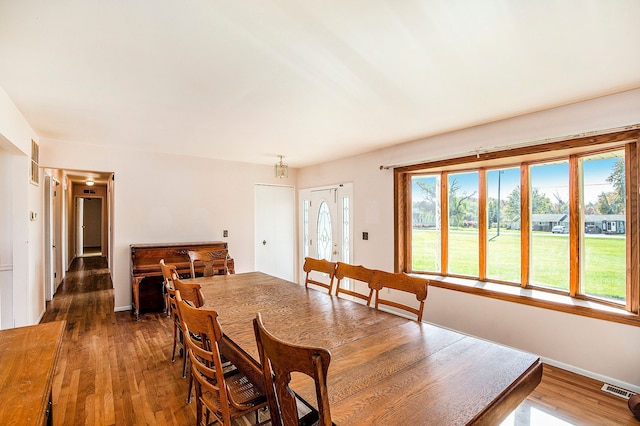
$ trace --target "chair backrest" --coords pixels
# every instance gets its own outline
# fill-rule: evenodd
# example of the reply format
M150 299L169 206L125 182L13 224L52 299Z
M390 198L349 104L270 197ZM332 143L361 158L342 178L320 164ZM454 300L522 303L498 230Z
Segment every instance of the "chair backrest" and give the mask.
M218 315L216 311L195 308L182 299L179 288L176 292L177 304L191 363L192 375L201 393L210 392L213 397L209 400L215 405L216 411L221 415L223 424L231 424L231 411L228 391L225 382L225 376L218 343L222 337L222 331L218 319Z
M402 273L392 273L383 271L375 270L371 281L370 286L375 292L375 308L379 310L379 305L385 305L407 311L417 316L417 321L421 321L423 316L424 304L427 294L429 280L425 278L415 277ZM382 297L381 296L383 288L392 289L414 294L420 306L417 308Z
M228 249L218 248L220 249L190 250L187 252L190 259L191 277L194 278L197 276L195 274L196 264L203 263L203 276L226 275L229 273L228 262Z
M336 285L336 295L339 296L344 294L364 300L368 306L372 300L373 290L369 285L373 276L373 270L364 267L359 265L353 265L341 262L337 262L336 275L337 282ZM346 278L351 281L355 289L355 284L362 283L368 290L368 294L364 294L351 289L343 288L341 285Z
M329 350L323 348L302 346L285 342L272 335L264 326L260 312L254 320L254 328L260 360L263 371L272 425L298 426L300 421L294 393L289 386L292 372L299 372L311 377L315 382L319 425L328 426L332 425L326 380L331 356Z
M165 264L164 259L161 259L159 262L163 276L164 292L164 297L165 309L167 316L171 316L172 311L174 304L171 300L174 296L173 290L176 290L173 283L174 279L178 279L179 275L177 271L177 266L169 264Z
M174 279L179 279L179 277L176 266L171 264L165 264L164 259L161 259L159 263L160 263L160 267L162 272L165 285L166 286L172 285Z
M311 284L327 289L329 294L332 294L335 275L336 263L328 261L324 259L318 259L307 257L306 256L303 268L306 273L305 282L305 287L307 287ZM314 278L311 272L316 272L326 274L328 275L325 282L319 280L319 278Z
M185 283L179 279L176 279L173 281L175 290L179 291L181 294L181 298L191 303L195 308L201 308L204 304L204 296L201 290L200 284Z

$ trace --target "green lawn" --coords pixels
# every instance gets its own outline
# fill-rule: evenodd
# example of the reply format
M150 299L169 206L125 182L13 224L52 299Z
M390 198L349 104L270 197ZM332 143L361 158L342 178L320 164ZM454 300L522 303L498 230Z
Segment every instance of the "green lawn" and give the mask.
M596 235L587 235L584 242L583 292L589 295L624 300L626 296L625 272L626 266L624 237ZM569 286L569 242L568 235L554 234L547 232L534 232L532 236L531 282L537 285L566 290ZM520 233L516 231L501 231L501 235L491 239L496 234L490 232L487 253L487 276L494 279L520 283ZM462 230L449 232L449 272L462 275L478 276L478 234L476 230ZM413 269L418 270L439 272L439 232L432 230L413 230Z

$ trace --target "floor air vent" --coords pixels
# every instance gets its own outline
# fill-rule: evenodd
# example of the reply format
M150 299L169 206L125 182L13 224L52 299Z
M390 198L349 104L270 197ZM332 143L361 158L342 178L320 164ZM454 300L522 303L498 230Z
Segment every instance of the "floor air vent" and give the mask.
M605 383L601 389L602 390L609 393L622 397L626 399L629 399L634 393L624 389L608 384Z

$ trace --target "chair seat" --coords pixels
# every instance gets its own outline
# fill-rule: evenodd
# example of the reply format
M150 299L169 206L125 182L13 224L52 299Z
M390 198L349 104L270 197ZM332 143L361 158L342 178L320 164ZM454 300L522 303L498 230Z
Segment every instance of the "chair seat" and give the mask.
M240 417L246 414L246 409L250 407L267 406L266 395L250 382L247 377L238 370L235 369L225 373L225 381L229 394L231 400L244 408L238 408L232 404L229 406L232 418ZM203 391L202 395L203 403L211 407L217 407L219 399L214 396L212 392L208 391Z

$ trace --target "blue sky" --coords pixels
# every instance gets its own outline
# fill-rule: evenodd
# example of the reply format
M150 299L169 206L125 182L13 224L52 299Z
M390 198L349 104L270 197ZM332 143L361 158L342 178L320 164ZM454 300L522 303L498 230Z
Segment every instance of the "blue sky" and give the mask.
M568 201L568 178L569 168L567 160L556 163L549 163L531 168L531 177L532 186L548 196L551 201L555 201L554 193L558 193L564 201ZM618 158L601 158L583 162L583 167L585 194L584 195L585 203L596 202L599 193L613 191L613 187L606 182L606 178L610 175L613 167ZM520 175L519 168L500 169L500 198L505 199L520 182ZM462 191L469 194L478 189L477 172L459 173L450 175L449 179L455 178ZM488 196L497 199L498 177L498 170L487 170ZM416 183L417 179L414 178L412 184L413 197L419 200L423 198L422 192ZM433 183L437 182L435 177L422 177L418 180Z

